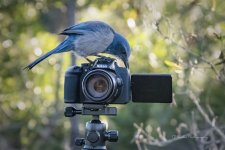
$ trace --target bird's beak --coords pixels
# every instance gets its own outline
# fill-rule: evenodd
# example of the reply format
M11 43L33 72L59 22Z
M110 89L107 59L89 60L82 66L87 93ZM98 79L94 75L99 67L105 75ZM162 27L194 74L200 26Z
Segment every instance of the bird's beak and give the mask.
M127 57L124 55L120 56L121 60L122 59L125 66L125 67L129 69L129 63Z

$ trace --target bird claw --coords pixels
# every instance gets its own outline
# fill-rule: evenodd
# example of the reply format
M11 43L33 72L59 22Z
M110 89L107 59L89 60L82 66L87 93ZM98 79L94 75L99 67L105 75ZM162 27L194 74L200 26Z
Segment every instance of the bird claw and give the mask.
M114 59L115 61L115 58L108 57L103 55L97 54L93 55L95 56L103 59Z
M95 54L94 56L102 58L107 57L99 54Z
M85 58L89 63L93 63L95 61L90 60L89 58L85 57Z
M101 55L98 54L94 54L96 55L92 55L98 57L97 59L99 59L104 60L102 59L106 60L110 59L115 60L117 59L113 58ZM86 57L84 57L90 64L94 64L95 60L93 61Z

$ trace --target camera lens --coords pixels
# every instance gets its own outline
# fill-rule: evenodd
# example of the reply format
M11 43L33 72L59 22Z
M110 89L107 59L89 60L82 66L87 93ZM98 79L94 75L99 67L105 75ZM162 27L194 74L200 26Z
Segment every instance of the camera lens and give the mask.
M87 98L95 103L96 102L107 102L110 100L117 90L117 84L116 75L112 72L108 72L104 70L98 69L91 71L88 73L87 73L83 79L82 85L82 89L84 94Z
M87 91L91 96L96 97L101 97L105 95L109 89L109 84L107 80L104 76L100 75L92 75L87 81Z

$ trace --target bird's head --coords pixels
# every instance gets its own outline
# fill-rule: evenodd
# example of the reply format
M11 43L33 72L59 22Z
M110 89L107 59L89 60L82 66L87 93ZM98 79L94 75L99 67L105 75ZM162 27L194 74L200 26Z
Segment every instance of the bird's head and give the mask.
M128 41L121 35L117 33L115 33L114 38L112 42L108 47L106 51L108 53L116 56L123 60L124 63L126 67L129 67L128 59L130 55L130 47Z

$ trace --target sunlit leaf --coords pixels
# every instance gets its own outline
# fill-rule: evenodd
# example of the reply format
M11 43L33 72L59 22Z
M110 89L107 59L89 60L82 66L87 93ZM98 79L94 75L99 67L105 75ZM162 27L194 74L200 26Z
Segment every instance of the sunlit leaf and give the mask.
M167 60L164 61L164 62L166 66L168 66L170 68L177 69L181 70L182 68L182 66L175 63L171 61Z

